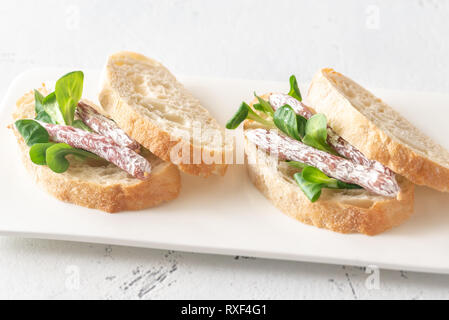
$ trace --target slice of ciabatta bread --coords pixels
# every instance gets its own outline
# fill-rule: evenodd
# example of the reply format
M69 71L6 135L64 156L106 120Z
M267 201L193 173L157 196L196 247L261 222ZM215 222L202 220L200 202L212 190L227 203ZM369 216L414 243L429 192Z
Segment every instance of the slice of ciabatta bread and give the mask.
M328 189L323 189L319 200L313 203L306 197L294 180L293 176L298 170L259 149L245 138L245 152L249 177L254 185L279 209L284 213L304 223L342 233L361 233L369 235L375 235L398 225L404 221L413 213L414 205L414 185L402 176L396 176L400 189L397 199L374 194L363 189L342 190ZM247 119L244 123L244 131L264 127L259 124ZM269 100L269 94L262 96L265 100Z
M120 52L110 56L105 67L103 88L99 96L101 105L121 127L126 132L137 141L163 160L173 162L183 171L190 174L202 176L208 176L212 174L224 175L227 167L225 163L226 152L232 151L232 144L225 140L224 130L210 114L190 92L161 64L154 60L133 52Z
M330 124L336 132L360 150L366 156L371 159L377 160L397 173L406 177L413 183L430 187L440 191L449 192L449 152L421 132L397 112L381 100L352 80L331 69L323 69L316 74L312 82L308 93L307 100L311 107L327 116Z
M142 153L152 165L151 177L144 181L134 178L121 169L111 164L104 163L100 165L89 164L73 158L69 160L71 164L68 170L61 174L55 173L48 167L34 164L30 159L29 148L15 128L13 129L18 141L22 161L37 183L58 199L67 202L112 213L127 210L137 210L155 206L165 201L172 200L178 196L181 184L179 171L173 164L163 161L147 150ZM17 101L16 109L13 115L14 120L35 117L33 92L29 92ZM45 95L49 93L44 89L40 89L41 93ZM89 102L95 109L99 107Z

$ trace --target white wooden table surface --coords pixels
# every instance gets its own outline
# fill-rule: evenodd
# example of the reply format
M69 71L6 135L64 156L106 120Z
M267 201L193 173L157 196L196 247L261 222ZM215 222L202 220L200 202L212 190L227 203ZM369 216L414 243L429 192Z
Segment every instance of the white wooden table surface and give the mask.
M141 52L162 61L176 74L275 80L286 80L294 72L302 82L308 81L320 67L329 66L348 74L367 86L397 89L449 92L449 19L449 0L341 0L302 1L292 0L239 0L227 1L209 0L119 1L101 0L75 1L46 0L34 1L17 0L0 2L0 96L4 95L11 80L22 71L37 67L72 67L77 69L101 67L107 54L123 49ZM178 298L332 298L356 299L367 298L449 298L449 276L380 270L378 286L372 284L373 277L362 268L173 252L102 245L0 237L0 298L124 298L135 299Z

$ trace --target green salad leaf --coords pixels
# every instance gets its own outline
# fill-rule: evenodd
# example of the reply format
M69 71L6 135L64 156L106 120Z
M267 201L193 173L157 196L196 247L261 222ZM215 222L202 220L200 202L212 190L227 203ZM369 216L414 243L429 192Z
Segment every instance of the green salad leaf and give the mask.
M33 145L30 149L29 153L31 161L36 164L39 165L46 165L46 152L48 148L56 144L57 143L49 142L47 143L37 143Z
M329 177L320 170L314 167L303 164L299 162L294 162L292 161L288 164L303 170L294 174L294 179L310 201L314 202L320 198L322 188L337 189L362 189L358 185L346 183L336 179Z
M249 111L249 106L244 102L243 101L241 105L233 117L227 122L226 127L228 129L235 129L247 118Z
M245 119L249 119L260 123L264 125L271 126L274 124L270 121L262 118L258 115L251 109L247 103L243 102L233 117L227 122L226 127L228 129L236 129Z
M307 181L311 183L329 185L327 184L332 184L337 180L329 177L320 170L314 167L310 166L306 166L303 170L302 173L302 177Z
M298 172L299 173L295 173L293 177L300 188L306 196L311 202L314 202L318 200L321 194L323 186L322 184L318 184L311 182L307 181L302 175L302 174Z
M43 103L43 108L45 111L51 118L54 124L58 124L62 125L66 124L66 122L62 114L57 101L55 92L52 92L44 98Z
M296 99L300 101L302 101L302 97L298 85L296 78L294 75L292 75L289 80L290 84L290 90L288 94L289 95Z
M263 112L271 116L275 115L274 114L274 111L269 102L260 97L254 91L254 96L256 97L259 102L257 107L254 106L256 110L258 110Z
M299 169L301 169L301 170L308 166L308 165L301 162L296 161L292 161L288 160L286 161L289 166Z
M38 91L34 89L35 97L35 104L36 120L42 121L47 123L58 124L65 124L65 121L59 109L58 104L56 100L56 96L54 92L51 93L45 97Z
M308 166L303 169L302 174L303 178L312 183L321 184L325 185L322 187L333 189L360 189L363 187L354 184L346 183L342 181L329 177L320 170L312 166Z
M46 149L46 163L51 170L57 173L61 173L65 172L69 168L70 164L66 157L67 155L71 154L83 159L87 158L98 159L100 158L94 154L84 150L74 148L67 144L63 143L58 143L50 146Z
M358 185L354 184L347 183L339 180L337 180L335 189L362 189L362 187ZM327 188L334 188L330 185L328 185Z
M257 104L253 104L254 109L259 111L264 112L264 110L261 104L259 103L255 103Z
M64 172L62 171L66 164L66 159L61 159L58 157L65 156L71 154L75 155L78 159L84 160L88 158L95 160L103 160L103 159L94 154L84 150L74 148L66 144L62 143L49 142L47 143L36 143L31 147L29 152L31 161L38 165L47 165L47 159L50 159L51 163L49 166L53 171L58 172ZM50 150L50 153L47 151L54 146L54 148Z
M317 149L336 155L339 155L335 151L327 142L327 117L323 114L316 114L309 118L305 127L305 135L302 141L306 144Z
M65 75L58 80L56 84L55 89L56 100L66 125L72 125L74 118L76 108L78 102L81 98L83 90L83 84L84 76L83 72L79 71L75 71Z
M43 107L43 103L44 97L38 90L34 90L35 104L35 113L38 114L41 112L45 111Z
M16 128L24 139L25 143L29 146L32 146L37 143L44 143L49 142L49 135L46 129L43 127L36 121L29 119L24 119L20 120L17 120L15 123Z
M54 123L49 114L45 111L44 106L44 97L38 90L34 90L35 102L35 108L36 118L34 119L44 122L50 123Z
M289 136L297 140L301 141L301 140L305 133L305 129L307 121L304 117L296 114L293 109L288 105L284 105L276 110L273 117L273 120L276 126L283 132Z
M37 114L35 120L36 120L48 123L54 123L52 118L44 111Z

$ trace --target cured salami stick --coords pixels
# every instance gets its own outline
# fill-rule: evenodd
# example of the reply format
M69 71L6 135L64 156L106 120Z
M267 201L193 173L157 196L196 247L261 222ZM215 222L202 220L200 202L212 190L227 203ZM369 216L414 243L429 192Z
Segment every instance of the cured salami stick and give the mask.
M151 172L151 165L146 159L129 148L121 146L115 143L111 138L72 127L68 126L51 124L42 122L38 122L47 130L51 139L56 142L65 143L73 147L85 150L91 152L104 159L114 164L136 178L144 180L144 179L148 178Z
M373 168L358 164L351 161L325 152L306 145L299 141L279 133L275 130L256 129L246 131L245 135L249 141L255 144L263 150L273 155L277 155L280 160L291 160L301 162L317 168L329 176L348 183L359 185L368 190L374 193L386 196L393 197L397 196L399 191L399 187L394 177Z
M95 109L84 102L80 101L76 109L76 113L84 123L94 131L102 135L109 137L114 140L115 143L121 146L129 148L137 152L140 148L140 144L128 136L115 122L99 113Z
M328 134L327 141L340 155L357 163L365 166L374 168L384 173L394 177L394 172L377 161L366 158L363 153L356 148L336 133L329 125L327 130ZM284 94L271 94L269 101L274 110L275 110L287 104L298 114L308 119L314 115L314 112L301 102L291 96Z

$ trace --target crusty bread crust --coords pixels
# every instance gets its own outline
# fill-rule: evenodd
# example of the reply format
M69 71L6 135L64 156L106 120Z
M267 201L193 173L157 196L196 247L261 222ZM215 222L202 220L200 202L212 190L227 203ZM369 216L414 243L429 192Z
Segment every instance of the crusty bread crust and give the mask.
M396 176L401 190L396 198L392 198L376 195L364 190L337 190L323 189L320 199L313 203L305 196L293 179L290 173L279 169L280 165L277 159L260 150L252 143L245 139L245 151L248 174L252 182L261 192L267 198L280 210L287 215L307 224L341 233L360 233L368 235L375 235L397 226L410 217L414 209L414 185L404 177ZM244 120L244 130L259 127L252 120ZM263 99L268 100L271 93L262 95Z
M178 155L180 160L182 157L182 152L186 150L190 150L190 159L184 160L176 164L182 171L193 175L206 177L212 174L223 176L226 172L227 168L225 161L225 151L215 150L205 150L200 146L194 145L190 142L179 138L175 138L168 132L142 115L124 101L112 82L112 71L108 66L113 63L114 59L125 56L138 61L143 64L159 64L161 68L166 69L157 62L140 54L132 52L120 52L113 55L108 59L103 80L103 88L99 95L99 100L102 106L127 134L153 153L165 161L173 161L171 156L174 150L179 150ZM221 160L221 163L206 163L202 159L200 163L195 163L193 158L195 154L203 155L206 151L213 159L216 153Z
M31 162L29 155L29 148L17 130L13 129L18 141L22 160L26 168L38 185L42 186L45 190L59 200L90 208L97 209L111 213L129 210L138 210L153 207L163 202L171 200L177 197L180 191L181 184L179 171L174 165L160 160L150 153L146 156L153 166L153 170L150 178L144 181L122 174L120 169L110 164L105 170L121 177L103 183L99 182L105 177L84 179L71 173L75 170L94 170L87 164L76 164L74 168L70 167L68 171L62 174L55 173L46 166L40 166ZM34 104L33 93L29 92L18 101L14 119L34 117Z
M406 177L412 182L419 185L424 185L440 191L449 192L449 167L440 164L430 158L416 152L408 145L389 135L374 124L372 120L357 110L351 102L351 98L344 94L337 82L328 76L332 74L345 79L359 87L356 83L331 69L323 69L316 74L310 86L307 99L308 103L318 112L322 112L327 116L330 124L336 132L357 148L367 157L378 161L395 172ZM379 99L361 87L359 88L372 98L382 103ZM382 104L385 110L390 109L388 105Z

